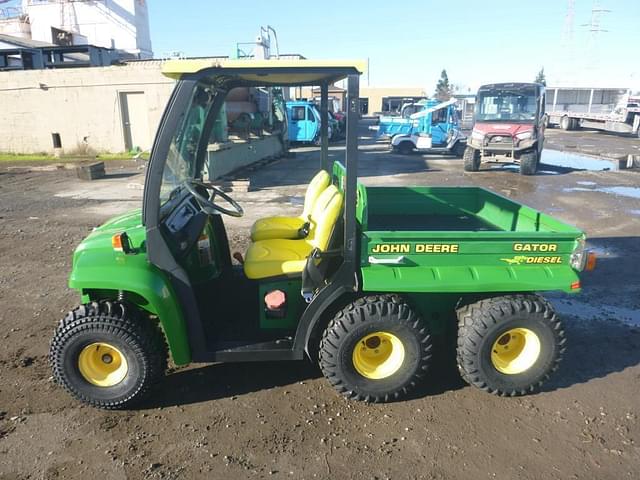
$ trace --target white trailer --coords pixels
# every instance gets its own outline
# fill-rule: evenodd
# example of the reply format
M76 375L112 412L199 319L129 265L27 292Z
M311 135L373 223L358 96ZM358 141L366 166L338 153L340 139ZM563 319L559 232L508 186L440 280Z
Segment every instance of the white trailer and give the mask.
M546 105L547 125L552 126L556 125L565 130L572 130L580 128L587 128L619 133L634 134L640 138L640 107L630 101L630 90L625 88L551 87L546 87Z

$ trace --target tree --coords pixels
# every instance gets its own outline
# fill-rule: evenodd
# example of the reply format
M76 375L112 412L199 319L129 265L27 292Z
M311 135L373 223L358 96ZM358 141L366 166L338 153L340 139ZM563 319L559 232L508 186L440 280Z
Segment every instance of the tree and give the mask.
M450 99L452 95L453 91L453 87L449 81L446 69L442 69L441 76L437 83L436 87L435 96L439 101L445 101Z
M536 84L537 83L540 83L545 86L546 86L546 79L544 71L544 67L542 67L540 71L538 73L535 79Z

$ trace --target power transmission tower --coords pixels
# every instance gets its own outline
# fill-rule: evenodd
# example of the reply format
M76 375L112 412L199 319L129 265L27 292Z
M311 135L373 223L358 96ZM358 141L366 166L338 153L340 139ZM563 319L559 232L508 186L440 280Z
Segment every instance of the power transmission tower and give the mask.
M589 33L589 38L587 44L587 68L590 70L595 70L599 63L600 54L599 49L598 39L601 33L605 33L609 31L603 28L602 29L601 21L602 15L612 11L602 7L599 0L593 0L591 12L591 18L589 23L583 24L580 27L585 27Z
M567 5L562 36L562 42L563 46L568 47L573 45L574 22L575 14L575 0L568 0Z
M583 24L580 26L586 27L589 32L589 40L594 48L597 44L597 40L600 33L608 32L608 30L602 28L601 24L601 20L602 14L609 13L612 11L601 7L599 0L594 0L591 12L591 19L589 23Z

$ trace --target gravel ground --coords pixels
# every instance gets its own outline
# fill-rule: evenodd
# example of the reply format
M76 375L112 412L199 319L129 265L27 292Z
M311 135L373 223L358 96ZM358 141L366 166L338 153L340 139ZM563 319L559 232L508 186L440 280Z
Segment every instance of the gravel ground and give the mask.
M519 398L498 398L464 385L449 359L438 359L425 383L410 399L393 404L371 405L346 401L335 393L313 365L304 362L201 365L171 371L144 407L134 411L108 412L81 406L52 382L45 355L55 322L78 302L77 294L66 287L73 248L89 231L115 213L139 206L142 177L136 168L110 163L109 178L90 183L77 180L71 171L0 170L0 479L83 478L98 476L111 479L174 478L412 478L634 479L640 470L640 317L640 250L640 199L613 193L617 187L639 189L640 174L632 172L551 171L534 177L522 177L509 168L490 168L473 175L463 174L460 160L418 155L403 157L386 153L384 146L371 141L363 147L361 174L366 184L478 184L538 208L586 230L602 258L595 272L584 276L584 293L574 299L556 295L553 300L563 314L570 346L560 370L540 394ZM270 213L296 211L305 183L313 173L318 156L314 149L300 149L298 155L250 173L251 191L234 194L248 213L245 218L228 222L231 242L240 251L247 244L246 232L253 219ZM330 153L341 156L338 146Z

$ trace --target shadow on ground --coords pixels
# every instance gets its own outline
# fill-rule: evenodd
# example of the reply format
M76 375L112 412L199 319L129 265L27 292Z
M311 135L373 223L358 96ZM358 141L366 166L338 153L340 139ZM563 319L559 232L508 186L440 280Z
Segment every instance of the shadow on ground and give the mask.
M320 370L308 362L298 361L285 362L235 363L209 365L198 368L180 370L165 377L158 387L158 393L145 403L144 408L164 407L197 403L226 398L293 384L300 381L317 378L321 376Z
M559 369L544 387L543 391L551 391L561 388L566 388L612 374L640 364L640 329L613 321L586 321L569 318L564 321L567 340L567 348L562 362Z

